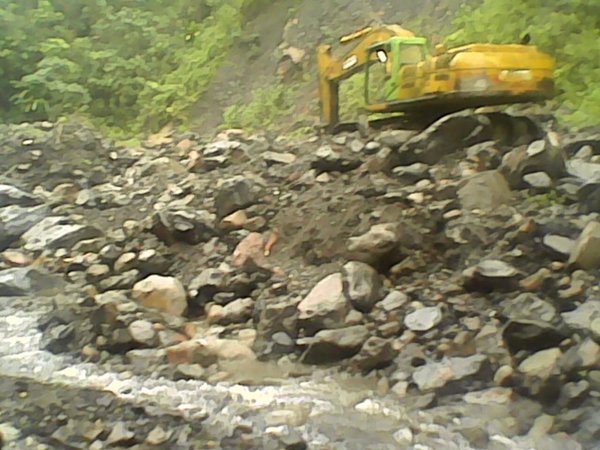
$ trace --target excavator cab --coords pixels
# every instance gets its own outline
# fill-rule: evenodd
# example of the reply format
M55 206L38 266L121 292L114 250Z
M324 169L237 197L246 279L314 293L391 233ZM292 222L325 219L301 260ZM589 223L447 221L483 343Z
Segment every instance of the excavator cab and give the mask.
M398 90L406 79L417 72L416 66L427 59L429 54L426 39L417 37L394 37L387 41L373 46L368 49L365 79L365 97L367 109L376 112L387 108L386 104L398 98Z

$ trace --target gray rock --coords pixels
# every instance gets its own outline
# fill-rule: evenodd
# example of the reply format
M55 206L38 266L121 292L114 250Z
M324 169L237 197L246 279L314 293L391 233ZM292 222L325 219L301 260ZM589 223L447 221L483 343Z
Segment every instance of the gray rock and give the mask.
M338 328L344 326L345 318L351 307L343 292L342 274L338 273L334 273L326 277L317 283L305 298L297 305L298 313L298 325L305 330L306 334L311 335L322 329L329 328Z
M547 379L558 372L558 364L562 354L559 348L551 348L537 352L526 359L519 365L518 370L525 375L538 378L543 380Z
M297 337L298 311L298 306L299 300L287 297L280 298L262 297L257 300L255 307L254 320L257 333L257 338L255 342L255 351L262 353L267 353L282 354L287 353L290 345L293 347L295 338ZM281 346L276 340L275 335L282 333L292 341L291 344Z
M421 391L424 391L441 388L450 382L459 380L473 376L479 373L486 359L485 355L475 355L467 357L460 357L446 358L439 362L430 362L423 366L416 368L412 376L413 380Z
M421 180L430 178L429 169L430 171L430 166L426 164L422 163L416 163L406 166L399 166L394 168L392 172L394 176L402 182L407 184L411 183L415 183Z
M0 184L0 208L13 205L24 207L36 206L42 203L41 199L22 190L14 186L4 184Z
M523 177L528 174L538 172L544 172L553 179L557 179L566 174L565 157L564 153L560 148L556 147L548 139L534 141L526 148L518 148L508 153L504 156L499 170L506 178L512 188L518 188L522 187Z
M573 311L562 313L561 315L566 324L576 330L581 331L591 332L596 338L600 337L600 301L594 300L588 300Z
M512 320L540 320L546 322L551 322L558 317L558 313L553 305L541 299L536 295L529 293L522 293L515 298L506 300L500 303L501 310L504 316Z
M217 216L219 220L228 215L240 209L246 208L254 204L259 200L261 195L259 187L251 180L242 176L235 176L224 181L217 191L215 198L215 205Z
M252 317L254 306L254 300L251 298L244 298L242 299L238 299L224 306L217 305L213 305L208 312L208 322L215 323L222 325L227 325L235 323L244 323Z
M193 245L203 242L206 242L219 234L216 230L216 216L204 210L200 210L192 208L180 208L170 207L156 213L152 218L149 226L147 226L156 237L167 245L171 245L177 242L184 242Z
M389 312L398 309L405 305L409 300L407 295L399 291L393 290L387 294L381 302L377 306L387 312Z
M117 422L112 428L112 430L105 442L110 446L132 444L135 440L135 433L129 430L126 425L122 422Z
M530 173L523 176L523 180L528 186L536 189L541 191L545 191L549 190L552 186L552 180L550 176L544 172L533 172L535 173Z
M19 239L28 230L49 215L50 211L45 205L41 205L33 207L24 207L12 205L0 208L0 251L4 250Z
M600 268L600 222L592 222L588 223L576 241L572 250L569 260L569 264L585 269L595 269Z
M59 292L63 289L64 284L61 279L53 275L31 268L13 268L0 271L0 296L25 296L34 294L37 295L52 296Z
M502 261L493 259L482 260L478 265L469 268L463 271L464 285L468 290L481 290L485 291L494 290L509 290L517 288L516 280L519 273L514 267Z
M416 310L405 317L404 323L406 327L413 331L427 331L433 328L440 323L443 317L443 313L439 307L425 307Z
M573 159L568 161L566 167L569 174L586 182L600 182L600 164L596 163L587 162L583 160L579 159Z
M483 210L495 209L502 205L511 203L513 199L512 193L509 185L504 177L497 171L493 170L479 173L468 178L465 184L459 189L458 194L461 204L464 209L485 209Z
M296 161L297 157L293 153L278 152L268 151L261 154L262 158L266 161L268 165L275 164L290 164Z
M344 279L343 280L343 288L346 296L355 309L364 313L370 312L376 303L381 299L383 285L380 277L376 270L367 264L356 261L352 261L345 264L343 268Z
M369 338L369 333L366 327L361 325L354 326L332 330L321 330L315 336L306 338L298 339L297 344L301 346L308 346L305 352L302 356L302 362L309 364L324 364L336 362L353 356L358 353L365 342Z
M325 145L317 149L315 153L315 159L310 166L320 172L346 172L357 168L361 163L360 159L354 157L352 158L334 150L331 146Z
M575 244L575 241L565 237L557 235L546 235L543 239L543 245L549 249L554 256L564 260L568 259L571 254Z
M580 205L582 212L587 213L600 212L600 182L595 182L591 183L587 183L577 188L577 199Z
M386 257L397 248L399 236L398 232L397 225L392 223L384 223L372 226L368 232L358 237L351 237L348 241L348 248L349 258L364 262L371 265L376 265L381 259Z
M45 249L67 248L71 248L80 241L96 238L102 235L101 231L94 227L71 223L68 218L54 216L45 218L31 228L26 232L21 237L25 243L24 248L30 251L41 251Z
M134 320L128 327L129 332L134 341L144 345L151 346L155 343L157 335L152 323L148 321L144 320Z
M383 368L389 365L398 353L394 350L390 341L376 336L371 336L366 341L357 355L353 357L352 362L353 366L362 371L369 371Z
M377 138L376 144L377 143L395 150L399 148L404 144L410 140L415 134L413 131L405 130L388 130L380 132Z

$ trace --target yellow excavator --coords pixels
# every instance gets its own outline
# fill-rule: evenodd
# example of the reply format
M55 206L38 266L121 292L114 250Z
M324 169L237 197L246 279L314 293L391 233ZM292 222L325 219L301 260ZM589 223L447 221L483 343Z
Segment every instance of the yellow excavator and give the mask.
M420 37L398 25L384 25L375 27L368 27L340 38L341 47L334 49L329 45L318 46L319 89L322 126L333 130L339 123L339 83L361 71L365 73L365 106L368 113L401 113L405 119L429 123L447 114L471 108L519 103L537 102L552 98L554 90L554 76L555 62L553 58L525 42L517 45L472 44L450 49L438 45L432 55L426 38Z

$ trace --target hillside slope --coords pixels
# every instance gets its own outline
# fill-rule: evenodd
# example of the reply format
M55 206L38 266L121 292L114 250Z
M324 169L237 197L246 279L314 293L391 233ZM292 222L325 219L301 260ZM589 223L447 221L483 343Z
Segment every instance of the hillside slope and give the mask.
M318 119L317 103L315 57L317 45L323 42L334 42L342 35L375 23L398 23L434 39L440 39L444 34L454 14L462 2L458 0L446 0L442 1L426 0L419 2L407 0L392 2L385 0L334 0L326 2L315 0L284 0L259 12L245 27L244 36L230 54L227 61L223 64L207 92L192 111L192 128L203 134L212 132L223 122L223 113L230 105L242 105L250 102L256 90L275 85L278 81L277 71L279 62L289 47L305 52L301 72L286 85L295 90L293 112L282 120L289 120L291 116L300 116L314 122Z

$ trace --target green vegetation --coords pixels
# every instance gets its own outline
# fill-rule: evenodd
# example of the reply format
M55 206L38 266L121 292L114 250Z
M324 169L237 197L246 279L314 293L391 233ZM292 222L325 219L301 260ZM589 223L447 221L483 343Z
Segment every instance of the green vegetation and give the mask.
M90 0L0 0L0 120L11 121L51 119L72 114L86 114L96 124L124 134L155 130L169 122L185 120L187 110L204 92L229 49L241 35L242 26L247 16L266 4L265 0Z
M254 131L260 128L270 128L283 116L290 114L295 103L298 87L290 87L280 84L258 89L253 92L252 100L249 103L241 105L233 105L227 108L223 115L223 128L241 128L250 131Z
M534 205L538 208L545 208L558 205L565 205L567 201L567 197L559 193L555 190L551 190L551 191L545 194L541 194L533 195L527 198L527 201Z
M598 63L600 52L600 0L555 0L551 2L543 0L529 0L525 2L515 2L511 0L482 0L480 4L473 7L465 6L454 23L459 31L449 37L449 44L460 44L478 41L504 43L518 42L523 33L530 33L534 44L553 55L557 61L557 83L559 91L558 101L570 111L562 117L571 124L580 126L597 125L600 121L600 67Z

